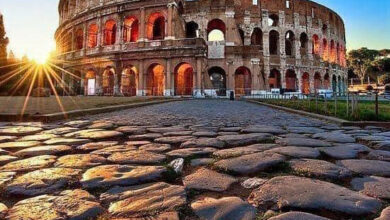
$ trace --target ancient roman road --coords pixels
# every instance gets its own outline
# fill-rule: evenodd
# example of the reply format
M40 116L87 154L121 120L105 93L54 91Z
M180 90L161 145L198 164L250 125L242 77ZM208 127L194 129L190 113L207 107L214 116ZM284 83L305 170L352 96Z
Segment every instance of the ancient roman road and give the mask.
M22 219L37 220L72 219L192 219L238 220L265 219L279 220L284 219L374 219L383 220L390 219L390 207L386 207L390 198L390 132L376 127L342 127L317 120L283 112L251 103L223 100L191 100L143 107L103 114L50 124L32 123L0 123L0 219L18 220Z

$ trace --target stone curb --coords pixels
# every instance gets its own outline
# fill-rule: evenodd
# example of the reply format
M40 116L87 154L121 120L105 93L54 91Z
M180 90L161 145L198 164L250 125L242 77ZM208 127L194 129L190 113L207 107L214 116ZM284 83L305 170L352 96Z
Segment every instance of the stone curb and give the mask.
M0 121L6 122L25 121L51 122L55 121L64 120L72 118L95 114L104 113L133 108L166 103L177 101L181 101L188 100L187 98L173 98L175 99L160 100L156 101L144 102L129 104L110 106L98 108L94 108L78 110L74 110L63 113L63 112L40 115L34 115L26 114L22 116L13 114L0 114Z
M276 109L288 112L305 116L314 118L331 122L337 124L341 126L354 126L363 127L361 128L368 126L375 126L387 128L390 128L390 122L367 121L355 121L357 122L336 118L337 117L326 116L318 114L289 108L275 105L253 100L245 100L248 102L256 104L262 105Z

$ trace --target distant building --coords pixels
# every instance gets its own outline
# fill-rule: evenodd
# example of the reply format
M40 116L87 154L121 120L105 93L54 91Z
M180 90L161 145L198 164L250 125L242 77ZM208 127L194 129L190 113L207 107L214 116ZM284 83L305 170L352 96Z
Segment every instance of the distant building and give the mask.
M3 16L0 12L0 66L3 63L5 63L7 59L7 46L9 42L9 40L6 36L6 32L4 26L3 20Z

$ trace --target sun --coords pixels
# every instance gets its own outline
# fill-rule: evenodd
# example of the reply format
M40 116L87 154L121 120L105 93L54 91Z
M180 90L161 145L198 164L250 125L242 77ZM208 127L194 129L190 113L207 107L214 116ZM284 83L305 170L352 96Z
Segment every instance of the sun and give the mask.
M32 61L36 62L38 64L42 65L47 63L48 61L49 56L47 55L43 55L45 54L40 55L36 54L37 55L32 55L31 57Z

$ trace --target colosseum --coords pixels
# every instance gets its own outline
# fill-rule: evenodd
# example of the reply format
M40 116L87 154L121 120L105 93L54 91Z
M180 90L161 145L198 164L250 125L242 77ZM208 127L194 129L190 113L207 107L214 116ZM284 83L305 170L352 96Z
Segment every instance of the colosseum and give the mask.
M236 96L245 96L265 94L274 88L280 88L284 91L306 94L316 92L320 89L330 89L336 92L345 92L347 80L345 27L342 18L329 8L308 0L122 0L60 0L59 6L60 24L55 35L59 60L63 68L62 79L75 94L84 95L127 96L183 96L206 97L226 97L233 91Z

